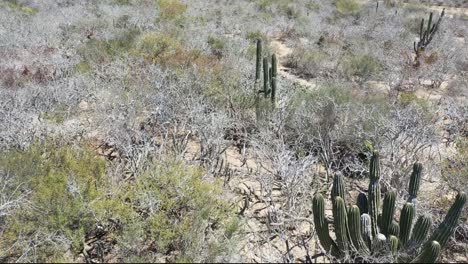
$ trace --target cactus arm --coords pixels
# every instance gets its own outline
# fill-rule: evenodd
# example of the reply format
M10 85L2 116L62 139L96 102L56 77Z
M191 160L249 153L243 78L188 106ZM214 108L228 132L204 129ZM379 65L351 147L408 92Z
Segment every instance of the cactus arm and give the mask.
M425 215L421 215L416 222L413 230L409 244L409 246L414 247L418 247L426 238L428 234L430 228L432 224L431 218Z
M361 234L363 239L366 243L369 249L371 248L372 235L371 226L371 219L369 215L367 214L362 214L361 217L360 221L361 225Z
M351 240L353 245L357 252L362 253L360 254L366 255L370 253L365 241L363 239L361 233L361 229L360 212L358 207L354 205L348 211L348 221Z
M315 229L319 239L320 243L324 249L327 253L331 251L338 251L338 248L336 244L329 235L329 231L328 224L325 217L325 204L323 196L320 194L316 194L313 199L313 214Z
M437 228L434 232L429 241L433 241L434 240L439 242L441 247L444 248L450 238L453 234L457 226L457 223L464 206L466 202L466 194L462 192L457 195L455 202L454 202L448 212L443 221Z
M350 249L349 245L347 228L348 226L346 210L345 206L344 201L341 197L337 196L333 204L333 209L334 225L336 237L337 244L339 248L343 253Z
M372 236L376 237L379 232L377 222L378 217L379 213L380 199L380 182L379 184L380 176L380 163L379 156L378 152L374 152L370 164L370 173L369 178L370 176L369 191L368 189L369 195L369 214L371 218Z
M413 166L413 170L410 179L408 190L410 196L408 200L408 202L410 202L414 204L420 187L420 183L422 171L422 165L419 163L415 163Z
M383 234L388 237L389 233L389 230L392 223L395 209L396 193L392 191L386 193L384 199L383 203L382 218L382 225L381 223L382 229L382 234Z
M256 54L256 71L255 80L258 81L260 80L261 76L262 58L262 43L261 39L258 39L257 41Z
M269 91L269 67L267 58L264 58L263 61L264 80L264 90L263 88L264 93L264 97L267 98Z
M409 236L411 232L412 224L415 213L415 209L412 203L406 203L403 207L401 211L400 220L400 232L399 237L401 244L401 246L405 246L409 239Z

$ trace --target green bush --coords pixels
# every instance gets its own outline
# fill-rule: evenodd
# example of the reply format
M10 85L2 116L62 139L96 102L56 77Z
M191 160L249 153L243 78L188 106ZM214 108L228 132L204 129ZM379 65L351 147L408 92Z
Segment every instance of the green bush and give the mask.
M360 5L355 1L357 0L336 0L334 1L337 11L343 14L355 13L359 11L360 9Z
M348 56L345 60L343 64L343 69L345 74L349 78L353 76L356 76L364 80L368 79L374 75L378 74L382 69L380 62L375 58L369 55L366 54L362 55L354 55Z
M76 148L69 146L58 147L50 144L37 144L30 147L24 152L14 151L7 152L0 156L0 167L12 176L17 185L21 187L23 192L31 191L30 204L21 208L11 215L7 216L4 228L2 250L8 250L8 254L13 256L19 254L22 249L10 246L25 243L34 243L38 245L35 249L37 253L37 261L46 261L62 259L63 255L70 249L77 254L82 248L85 235L93 225L94 219L89 204L103 193L100 189L105 173L105 166L104 161L95 158L92 152L86 149ZM53 239L59 237L65 242L65 248L54 249ZM41 236L51 237L48 240L40 240Z

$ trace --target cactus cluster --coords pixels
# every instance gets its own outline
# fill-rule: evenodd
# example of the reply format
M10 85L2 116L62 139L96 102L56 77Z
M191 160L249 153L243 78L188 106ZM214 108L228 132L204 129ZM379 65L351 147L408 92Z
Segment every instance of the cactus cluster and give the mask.
M432 224L430 218L425 215L421 215L413 226L413 221L416 216L415 200L418 192L422 168L420 163L414 164L408 189L409 198L401 210L399 222L394 221L395 206L397 195L392 191L387 192L384 197L382 207L382 213L379 212L380 204L380 166L378 153L374 152L370 164L370 181L367 199L363 193L359 195L357 201L358 205L354 205L347 209L345 202L344 182L341 175L335 175L331 192L331 198L333 209L333 222L336 240L331 239L328 224L325 217L325 202L323 196L317 193L313 199L313 215L316 233L323 248L326 252L337 258L342 258L346 256L363 257L374 255L388 255L399 261L417 263L434 263L454 232L459 218L466 200L466 194L459 193L444 220L429 238L427 238L429 230Z
M419 35L419 40L414 42L414 50L416 54L416 61L420 56L421 52L423 52L428 45L429 45L438 29L443 17L445 13L445 9L443 9L439 18L436 23L432 24L433 13L431 12L429 16L428 24L426 30L424 24L425 20L423 18L421 21Z
M263 57L262 45L262 41L257 39L256 62L256 72L255 76L256 88L260 83L261 81L262 71L263 68L263 89L258 91L258 93L263 93L265 98L270 98L273 105L275 102L277 87L277 59L275 53L271 57L271 68L270 65L268 56Z

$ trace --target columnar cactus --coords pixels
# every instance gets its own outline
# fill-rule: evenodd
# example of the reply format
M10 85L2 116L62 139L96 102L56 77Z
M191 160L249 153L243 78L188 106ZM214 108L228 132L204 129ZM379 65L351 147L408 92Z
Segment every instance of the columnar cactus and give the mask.
M268 60L269 59L265 58L263 60L264 81L264 84L263 89L264 97L267 98L269 93L269 86L270 88L269 81L269 67Z
M371 223L371 219L369 215L367 214L362 214L361 217L361 234L363 239L366 243L369 249L371 246L372 236Z
M398 251L399 241L399 240L396 236L392 235L389 236L390 248L390 253L391 251L392 255L396 255Z
M372 236L375 237L379 233L377 221L379 213L380 199L381 192L380 189L380 165L379 154L376 152L374 152L370 164L370 174L369 176L370 180L368 192L369 192L369 214L371 218Z
M355 205L353 205L348 211L348 218L349 230L352 242L353 245L356 250L362 254L369 254L370 252L366 243L363 238L361 234L361 220L359 208Z
M409 239L411 231L413 219L415 214L415 209L412 203L406 203L401 211L400 220L400 228L399 239L401 243L402 246L405 246Z
M367 215L368 211L368 203L367 196L363 193L359 193L359 195L357 197L357 206L358 206L360 211L362 214L366 213Z
M408 202L410 202L414 204L414 200L417 198L417 194L419 190L422 170L422 164L418 163L414 163L413 170L411 175L408 189L410 197L409 196Z
M426 238L428 234L432 222L430 217L426 215L421 215L415 223L411 238L409 244L409 246L416 247L420 245Z
M320 243L326 252L338 251L338 248L336 244L329 235L329 231L328 224L325 217L325 204L324 199L321 194L316 194L313 199L313 214L315 227Z
M406 202L401 211L399 224L393 219L396 196L396 192L386 192L383 204L383 213L379 215L378 210L380 202L379 167L378 153L374 153L371 162L370 170L369 205L369 214L364 213L359 218L360 211L358 206L352 205L347 212L343 197L345 196L344 185L342 176L336 174L332 187L331 196L333 207L334 227L336 238L336 242L331 238L324 213L324 200L321 194L315 194L313 201L313 210L315 227L321 243L326 252L340 259L349 253L353 256L365 256L371 254L378 257L384 254L390 254L395 258L401 261L407 262L414 258L413 262L435 262L454 231L466 200L466 194L460 192L443 221L424 245L420 251L419 255L415 256L421 243L425 241L431 222L429 217L424 215L419 217L414 228L412 223L416 213L414 203ZM410 196L416 197L422 168L420 164L414 164L409 189ZM380 216L380 230L377 224L377 220ZM398 254L401 249L402 254Z
M347 229L348 227L347 215L344 200L340 197L338 195L333 203L333 211L334 223L337 245L341 251L346 251L350 249L348 238L348 233Z
M385 236L389 236L389 231L393 221L393 217L395 209L395 205L396 193L392 191L385 193L383 204L382 218L381 231Z
M435 241L439 242L442 249L446 245L449 239L453 234L457 226L457 223L465 203L466 203L466 194L462 192L457 195L455 201L452 205L448 212L443 221L434 232L428 241Z
M337 174L334 178L331 192L331 196L332 204L335 200L337 196L341 197L345 202L345 193L343 177L341 174Z
M256 54L256 73L255 78L256 82L260 80L261 76L262 58L262 43L261 39L258 39L257 41Z
M435 263L441 252L441 245L436 241L429 241L423 249L422 252L410 263Z

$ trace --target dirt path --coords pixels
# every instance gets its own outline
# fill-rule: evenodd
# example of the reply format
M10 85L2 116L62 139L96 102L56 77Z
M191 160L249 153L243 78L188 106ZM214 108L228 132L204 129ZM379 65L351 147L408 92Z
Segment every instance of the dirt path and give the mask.
M291 54L294 51L284 43L284 42L277 38L274 38L271 43L272 50L277 54L278 60L278 70L280 75L294 83L297 83L303 86L311 88L315 88L316 84L309 80L304 79L295 75L291 73L293 70L285 66L285 61L287 60L287 56Z

